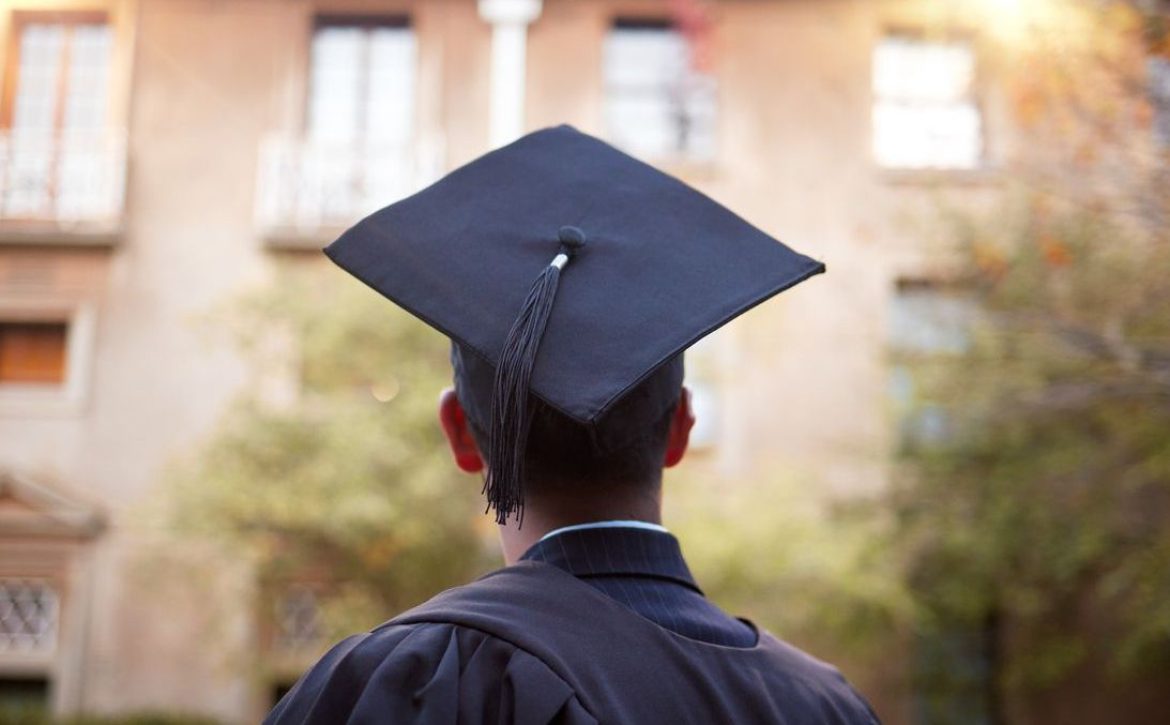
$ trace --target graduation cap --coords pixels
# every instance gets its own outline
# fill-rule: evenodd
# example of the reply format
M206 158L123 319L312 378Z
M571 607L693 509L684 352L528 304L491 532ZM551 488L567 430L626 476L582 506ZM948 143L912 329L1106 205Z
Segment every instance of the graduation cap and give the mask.
M531 133L457 169L429 187L366 217L324 250L343 269L452 339L457 395L471 419L489 432L485 493L499 523L523 513L524 452L531 420L532 395L597 434L593 440L599 450L616 448L639 434L677 401L682 379L682 352L704 336L763 301L825 269L822 263L793 251L702 193L597 139L564 125Z

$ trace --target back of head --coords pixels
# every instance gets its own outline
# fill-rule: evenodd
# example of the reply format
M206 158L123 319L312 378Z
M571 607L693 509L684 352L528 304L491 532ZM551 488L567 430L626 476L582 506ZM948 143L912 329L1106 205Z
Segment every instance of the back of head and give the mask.
M584 492L592 488L614 489L619 488L639 489L656 488L660 483L671 420L682 392L683 359L681 355L662 366L627 392L619 402L596 421L585 424L556 409L535 395L530 396L531 423L525 448L525 492L532 497ZM456 391L482 453L488 451L490 400L494 370L471 352L453 345L452 356Z
M594 444L596 432L538 400L534 400L532 423L525 452L526 490L535 497L567 488L594 485L627 488L654 488L660 483L673 408L669 408L643 427L641 434L612 449L600 449ZM603 434L606 421L600 425Z

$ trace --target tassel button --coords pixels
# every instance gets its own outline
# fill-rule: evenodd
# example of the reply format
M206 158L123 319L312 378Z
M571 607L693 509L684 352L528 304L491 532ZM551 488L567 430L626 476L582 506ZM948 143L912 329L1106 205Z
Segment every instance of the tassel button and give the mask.
M572 255L578 252L586 243L586 235L582 230L574 226L562 226L559 230L558 234L559 240L568 254Z

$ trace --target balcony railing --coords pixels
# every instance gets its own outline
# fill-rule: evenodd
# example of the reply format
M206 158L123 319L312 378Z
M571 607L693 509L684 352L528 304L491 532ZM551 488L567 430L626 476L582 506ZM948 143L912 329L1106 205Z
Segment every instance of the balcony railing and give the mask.
M73 242L82 237L107 238L121 230L124 203L126 164L126 144L124 134L98 133L56 133L0 132L0 238L20 240L24 238L56 238L60 241Z
M269 243L284 246L314 245L372 212L417 190L434 178L438 169L437 156L420 151L422 146L393 145L357 147L273 138L263 143L259 167L257 216L262 232Z

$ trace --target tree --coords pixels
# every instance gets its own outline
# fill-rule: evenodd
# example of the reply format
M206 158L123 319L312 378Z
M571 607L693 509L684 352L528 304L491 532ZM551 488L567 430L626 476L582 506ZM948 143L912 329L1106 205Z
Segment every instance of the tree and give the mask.
M1113 675L1123 677L1170 666L1170 283L1170 139L1161 137L1157 74L1169 51L1166 17L1142 3L1046 3L1048 35L1036 29L1024 47L1000 48L1004 65L1022 69L1007 79L1024 141L1006 171L1004 202L992 214L955 214L957 253L950 266L976 309L960 351L915 365L922 402L946 410L945 435L906 448L890 501L899 522L891 542L905 565L905 580L918 606L917 627L931 639L955 632L972 634L990 672L982 696L989 721L1005 720L1013 694L1060 683L1086 662L1104 663Z
M258 374L198 453L175 468L175 510L184 529L220 541L253 560L264 592L277 594L290 584L308 583L320 596L324 621L312 625L321 636L311 647L371 626L441 590L472 578L490 565L474 482L456 474L447 457L435 418L436 393L450 381L446 342L443 337L335 269L284 268L273 284L215 315L216 325L227 322Z
M873 544L889 534L887 517L869 507L820 495L813 483L796 476L781 476L772 470L748 480L722 483L692 472L676 472L666 481L665 518L686 547L687 558L706 593L725 610L747 617L781 637L817 652L832 653L833 661L860 676L864 665L872 666L874 657L887 655L895 634L910 615L910 602L900 581L897 563L888 550Z

